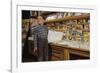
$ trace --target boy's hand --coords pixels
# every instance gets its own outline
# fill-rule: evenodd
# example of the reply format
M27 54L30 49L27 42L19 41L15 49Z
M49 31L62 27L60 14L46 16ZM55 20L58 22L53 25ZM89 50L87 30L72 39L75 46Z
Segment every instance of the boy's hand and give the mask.
M34 54L37 50L37 48L34 48Z
M31 53L34 55L36 53L37 49L38 48L34 48L33 52Z

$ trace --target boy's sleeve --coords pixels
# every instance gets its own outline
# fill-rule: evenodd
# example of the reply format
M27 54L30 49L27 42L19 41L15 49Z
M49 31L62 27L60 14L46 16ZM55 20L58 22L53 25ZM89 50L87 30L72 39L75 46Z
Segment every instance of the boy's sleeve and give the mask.
M34 44L34 48L37 48L37 34L36 30L34 30L33 35L34 42L33 40Z

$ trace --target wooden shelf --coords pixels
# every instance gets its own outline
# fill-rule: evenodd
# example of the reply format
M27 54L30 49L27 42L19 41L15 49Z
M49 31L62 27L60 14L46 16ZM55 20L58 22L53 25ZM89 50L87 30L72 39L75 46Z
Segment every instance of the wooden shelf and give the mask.
M50 20L45 21L45 23L46 23L59 22L68 20L72 20L83 19L89 19L91 17L88 15L81 15L77 16L67 16L63 18L56 19ZM29 22L29 19L24 19L23 22Z
M46 23L59 22L68 20L72 20L81 19L89 19L91 17L88 15L80 15L78 16L67 16L63 18L56 19L50 20L45 21L45 23Z

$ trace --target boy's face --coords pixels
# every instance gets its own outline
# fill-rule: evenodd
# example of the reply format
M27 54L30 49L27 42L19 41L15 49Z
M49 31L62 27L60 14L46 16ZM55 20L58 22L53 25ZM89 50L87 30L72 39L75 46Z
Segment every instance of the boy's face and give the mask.
M32 18L30 21L32 25L37 25L37 19Z
M38 24L44 25L42 24L44 24L44 20L43 17L39 16L38 17Z
M37 19L34 19L33 17L32 21L33 23L37 23Z

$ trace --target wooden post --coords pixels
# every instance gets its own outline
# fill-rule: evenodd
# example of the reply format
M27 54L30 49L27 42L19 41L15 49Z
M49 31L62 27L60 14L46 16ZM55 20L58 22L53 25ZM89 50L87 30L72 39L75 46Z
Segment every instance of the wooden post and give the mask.
M69 51L66 49L64 49L64 60L69 60L70 58Z

